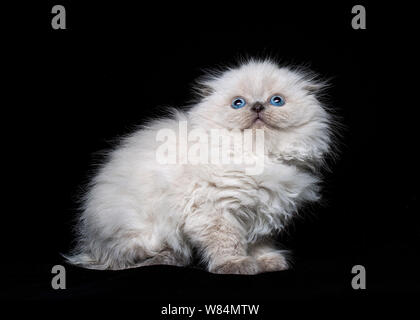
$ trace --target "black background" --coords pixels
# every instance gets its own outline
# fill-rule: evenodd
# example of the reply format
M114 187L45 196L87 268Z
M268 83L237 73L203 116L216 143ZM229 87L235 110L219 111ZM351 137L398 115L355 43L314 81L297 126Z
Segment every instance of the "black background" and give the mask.
M407 8L390 13L387 7L364 3L367 11L367 30L351 29L351 6L360 3L314 5L255 2L232 5L201 2L195 5L167 4L90 3L61 2L67 10L67 30L52 30L51 25L51 9L55 2L23 8L21 17L29 17L26 29L9 28L10 43L4 62L8 68L5 94L11 97L4 111L4 175L8 190L4 195L2 258L3 287L0 294L6 299L49 302L93 299L134 300L141 309L138 318L147 311L156 316L164 304L195 305L214 302L233 303L261 303L264 317L288 306L325 302L329 305L350 302L351 306L380 304L390 301L411 303L420 290L416 271L419 267L418 242L418 198L415 182L415 144L408 139L415 138L414 120L407 111L413 106L402 104L404 92L395 90L402 80L391 73L412 64L408 55L401 59L403 40L392 19L403 15ZM326 176L324 196L326 206L314 206L291 226L281 240L295 255L295 268L289 271L251 276L212 275L196 268L152 267L115 272L84 270L67 265L67 290L53 290L50 285L52 265L64 263L59 254L67 252L72 245L71 225L76 213L76 200L92 170L96 152L109 148L114 139L129 132L150 117L164 115L166 106L183 106L192 99L191 84L205 69L230 63L243 56L259 57L270 56L283 61L306 65L331 80L327 103L337 109L346 128L340 144L341 156ZM366 267L367 290L351 289L351 268L358 263Z

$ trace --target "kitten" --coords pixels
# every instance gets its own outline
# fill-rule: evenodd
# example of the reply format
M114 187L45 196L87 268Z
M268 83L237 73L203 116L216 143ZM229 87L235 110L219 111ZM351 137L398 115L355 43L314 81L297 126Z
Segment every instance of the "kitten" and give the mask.
M214 73L199 80L197 88L201 99L186 112L174 111L171 117L153 121L124 139L118 147L110 153L108 159L91 182L77 227L78 243L72 254L66 257L70 263L91 269L119 269L158 264L185 266L191 263L193 248L199 253L209 272L218 273L250 274L287 269L289 265L284 251L277 249L274 240L302 204L319 200L319 169L324 163L325 156L331 152L333 132L332 117L316 98L323 86L313 76L297 69L281 67L268 60L250 60L237 67ZM206 162L194 165L178 154L175 163L162 163L157 155L162 143L159 133L172 131L177 139L166 142L169 152L179 151L182 142L181 123L187 124L184 131L189 134L195 129L205 134L217 129L225 129L224 133L245 133L250 128L253 142L257 141L257 132L264 132L263 155L254 155L254 159L262 158L263 168L257 173L249 173L249 164ZM221 146L213 141L210 150ZM191 147L193 141L187 140L187 148ZM232 144L228 143L227 147L231 152ZM244 148L250 155L252 150Z

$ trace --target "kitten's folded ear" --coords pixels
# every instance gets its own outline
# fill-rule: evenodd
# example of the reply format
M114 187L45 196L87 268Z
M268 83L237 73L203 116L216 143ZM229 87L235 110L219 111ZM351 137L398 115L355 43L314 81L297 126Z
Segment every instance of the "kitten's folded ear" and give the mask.
M207 97L214 93L214 89L207 83L204 81L196 81L195 85L194 85L193 89L196 94L202 98Z
M300 77L299 81L302 83L302 88L312 94L319 94L323 92L330 87L331 82L331 79L329 78L322 77L316 73L311 70L304 67L299 67L296 71L297 73Z
M216 89L215 90L215 85L217 82L223 75L226 71L226 68L215 68L211 69L202 69L203 75L196 79L193 88L194 92L201 98L205 98L215 93Z
M314 94L319 95L324 93L330 86L331 85L329 80L325 79L312 79L308 80L304 80L304 83L303 88L311 94Z
M304 89L312 93L314 93L318 92L324 88L325 84L313 82L308 82L304 85Z

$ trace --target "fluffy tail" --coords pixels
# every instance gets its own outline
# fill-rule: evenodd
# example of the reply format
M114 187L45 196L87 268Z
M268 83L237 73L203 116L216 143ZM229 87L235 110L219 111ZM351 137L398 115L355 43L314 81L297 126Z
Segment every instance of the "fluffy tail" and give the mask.
M109 266L105 264L99 262L90 255L91 254L85 253L79 253L77 254L71 254L67 255L65 254L61 254L61 255L65 260L68 263L72 265L85 268L90 269L102 270L109 269Z

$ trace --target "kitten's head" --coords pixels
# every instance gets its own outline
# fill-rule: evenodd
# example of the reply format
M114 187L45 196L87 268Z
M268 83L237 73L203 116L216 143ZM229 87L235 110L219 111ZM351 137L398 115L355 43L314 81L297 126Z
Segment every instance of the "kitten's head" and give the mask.
M266 138L273 140L270 145L271 151L279 153L311 153L315 147L320 155L329 150L331 117L316 97L324 86L322 82L316 81L313 74L301 71L297 68L280 67L273 62L268 60L259 61L251 60L235 68L231 68L224 71L209 75L200 80L198 88L202 99L190 112L191 117L201 126L206 128L249 129L263 129L266 133Z

